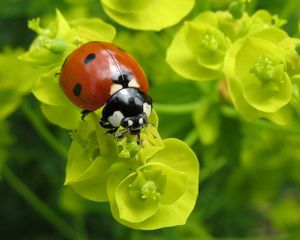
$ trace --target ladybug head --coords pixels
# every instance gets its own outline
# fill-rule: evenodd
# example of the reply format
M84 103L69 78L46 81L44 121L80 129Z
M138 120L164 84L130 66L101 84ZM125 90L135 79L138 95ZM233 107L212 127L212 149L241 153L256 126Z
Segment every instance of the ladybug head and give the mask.
M121 126L125 128L128 128L132 133L135 130L140 130L144 127L147 126L148 122L147 119L147 115L144 113L142 113L135 116L128 117L124 117L121 122Z

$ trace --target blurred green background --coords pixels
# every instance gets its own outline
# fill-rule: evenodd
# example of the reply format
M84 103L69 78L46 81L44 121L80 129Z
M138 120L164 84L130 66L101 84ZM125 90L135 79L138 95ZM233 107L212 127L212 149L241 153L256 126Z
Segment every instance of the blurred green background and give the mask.
M99 17L115 26L118 32L116 42L135 56L148 74L151 87L151 94L157 106L160 122L159 131L163 138L176 137L187 142L197 154L201 164L200 192L196 206L186 225L152 231L139 231L130 229L119 224L112 218L108 204L88 201L75 194L71 189L63 186L66 161L59 152L66 152L70 142L70 133L51 124L42 116L39 104L31 94L13 99L12 114L0 121L0 171L2 171L0 183L0 239L103 239L158 240L162 239L237 240L300 240L300 129L287 129L259 122L247 123L240 119L217 113L217 120L220 124L220 134L217 140L211 145L203 144L198 137L198 130L194 113L187 111L177 115L164 109L164 104L188 104L198 102L207 89L194 82L182 81L181 77L175 74L164 61L166 48L171 40L170 31L161 33L132 31L118 25L106 16L98 0L0 0L0 46L1 52L0 71L0 105L3 109L6 105L1 100L14 93L1 90L5 83L7 71L17 71L19 65L6 57L12 49L27 49L36 35L27 28L27 20L40 16L45 22L54 17L56 7L69 19L81 17ZM283 28L292 36L299 36L298 27L300 2L296 0L253 0L248 11L253 12L257 9L265 9L289 21ZM209 6L215 10L226 9L230 1L212 0L202 1L198 0L194 9L186 18L190 19ZM147 40L153 48L143 49L143 43ZM170 30L176 31L177 25Z

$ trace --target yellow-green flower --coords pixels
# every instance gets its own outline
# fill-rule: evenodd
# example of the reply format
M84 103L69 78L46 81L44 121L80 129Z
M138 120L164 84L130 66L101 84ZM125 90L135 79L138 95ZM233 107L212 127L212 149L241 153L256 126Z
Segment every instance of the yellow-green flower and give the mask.
M285 32L277 28L268 28L263 30L255 32L237 41L231 46L226 55L225 60L224 70L232 99L234 104L237 109L246 119L251 120L261 117L269 119L280 124L285 124L289 121L290 113L290 108L288 104L292 96L292 85L291 80L287 72L287 63L286 59L287 55L285 50L278 44L288 37Z
M150 126L141 133L142 142L141 146L137 146L136 139L126 136L118 142L112 137L105 134L105 130L99 127L96 114L88 116L86 121L81 123L79 129L73 136L73 141L69 153L65 185L69 185L82 196L91 200L100 202L109 201L114 218L121 223L129 227L137 229L153 229L184 224L194 207L198 192L199 170L199 163L194 153L186 144L176 139L161 140L155 126ZM157 126L157 118L154 111L149 120Z

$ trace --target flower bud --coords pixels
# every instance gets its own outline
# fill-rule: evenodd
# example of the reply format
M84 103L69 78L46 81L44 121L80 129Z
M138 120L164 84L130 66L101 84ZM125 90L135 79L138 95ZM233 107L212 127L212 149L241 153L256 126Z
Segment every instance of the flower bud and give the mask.
M241 1L234 1L236 2L232 2L229 7L228 10L235 19L237 19L241 18L245 10L245 3Z

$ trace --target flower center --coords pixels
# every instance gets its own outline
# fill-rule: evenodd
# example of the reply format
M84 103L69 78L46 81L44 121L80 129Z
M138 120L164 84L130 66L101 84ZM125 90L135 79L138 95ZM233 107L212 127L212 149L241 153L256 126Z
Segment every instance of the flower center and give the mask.
M250 70L251 73L255 74L256 77L263 83L271 83L269 82L278 83L282 83L282 76L284 72L284 67L283 63L278 62L274 61L271 57L265 56L262 56L258 57L255 64Z
M155 200L160 196L160 193L158 192L157 191L156 185L154 181L149 180L145 182L141 189L141 194L142 194L141 198L144 199L150 199L148 198Z
M218 40L217 39L215 35L208 33L206 34L205 34L203 39L202 40L202 46L209 50L214 52L218 50L219 46Z

